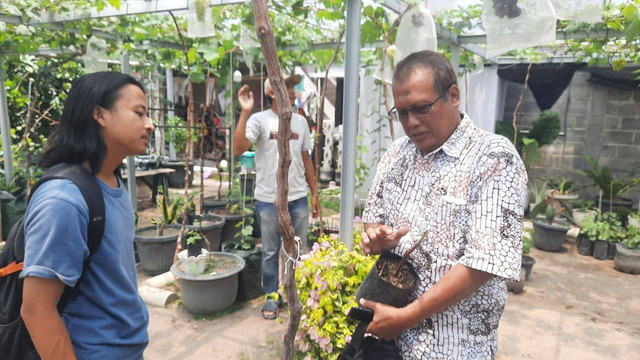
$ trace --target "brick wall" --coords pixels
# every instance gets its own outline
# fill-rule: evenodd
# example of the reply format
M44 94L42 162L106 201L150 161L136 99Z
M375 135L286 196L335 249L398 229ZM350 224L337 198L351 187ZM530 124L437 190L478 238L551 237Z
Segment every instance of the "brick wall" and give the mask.
M599 164L608 166L616 176L635 170L640 178L640 89L630 90L622 90L588 83L590 75L587 71L577 71L570 85L552 108L560 116L562 135L552 144L541 149L544 159L530 170L529 179L566 177L584 183L589 181L585 178L572 172L576 169L584 169L588 167L585 156L589 156L598 160ZM527 89L517 117L518 126L523 129L529 128L531 123L540 115L540 111L531 92ZM523 85L506 81L506 95L503 121L512 123L513 112L521 94ZM637 203L640 195L640 186L622 195L631 198ZM586 198L597 195L598 191L592 188L582 191L581 197Z

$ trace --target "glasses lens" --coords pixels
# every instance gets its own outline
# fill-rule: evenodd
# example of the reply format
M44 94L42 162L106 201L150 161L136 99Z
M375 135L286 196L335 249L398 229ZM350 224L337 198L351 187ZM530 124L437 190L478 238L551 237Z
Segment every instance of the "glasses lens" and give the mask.
M417 106L412 109L412 112L415 114L420 115L424 115L428 114L433 104L424 104L426 105Z

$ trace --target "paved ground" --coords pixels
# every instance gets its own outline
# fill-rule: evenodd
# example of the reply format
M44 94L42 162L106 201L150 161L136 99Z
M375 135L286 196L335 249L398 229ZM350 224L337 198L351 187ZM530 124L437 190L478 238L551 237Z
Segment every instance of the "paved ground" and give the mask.
M613 269L613 261L601 261L578 255L573 240L569 239L563 252L550 253L532 249L532 255L537 261L523 294L517 295L511 294L499 327L499 351L496 359L592 360L598 359L640 359L640 276L620 273ZM246 304L240 309L221 318L196 320L180 306L172 305L168 309L150 307L150 344L144 356L148 360L230 359L248 360L279 359L282 347L282 339L288 318L281 313L282 323L263 320L259 314L263 299L259 298ZM207 189L215 186L206 181ZM141 274L140 280L147 278Z

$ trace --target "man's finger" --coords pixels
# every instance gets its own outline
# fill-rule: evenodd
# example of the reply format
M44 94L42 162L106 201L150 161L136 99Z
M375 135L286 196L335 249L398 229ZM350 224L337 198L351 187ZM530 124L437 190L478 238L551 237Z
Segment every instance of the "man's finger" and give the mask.
M370 309L374 311L376 310L378 303L373 301L367 300L363 298L360 299L360 304L362 307Z
M397 230L392 236L394 240L399 239L405 236L410 230L409 228L405 227L402 228Z

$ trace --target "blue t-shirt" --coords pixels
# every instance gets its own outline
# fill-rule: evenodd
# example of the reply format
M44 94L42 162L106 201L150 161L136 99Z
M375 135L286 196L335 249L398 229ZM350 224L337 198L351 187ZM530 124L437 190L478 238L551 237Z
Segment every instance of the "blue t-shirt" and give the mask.
M133 247L135 222L132 208L123 183L116 190L98 180L103 193L106 220L104 234L100 247L94 255L78 289L78 297L69 301L62 315L78 359L141 359L148 342L148 311L137 291L137 280ZM49 180L39 187L29 203L25 220L25 262L21 277L31 276L61 280L64 284L74 287L83 270L83 261L89 254L86 238L89 215L87 205L78 187L69 180Z

